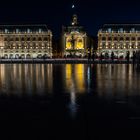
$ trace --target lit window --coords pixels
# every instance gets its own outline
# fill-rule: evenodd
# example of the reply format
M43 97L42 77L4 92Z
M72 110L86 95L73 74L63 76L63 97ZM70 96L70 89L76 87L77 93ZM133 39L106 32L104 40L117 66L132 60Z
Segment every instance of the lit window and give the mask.
M135 28L132 28L131 31L134 32L135 32Z
M27 29L27 33L30 33L30 29Z
M5 29L5 33L8 33L8 31L9 30Z
M16 33L19 33L19 31L20 30L16 29Z
M39 33L43 32L42 31L42 29L39 29Z
M77 40L76 49L84 49L84 46L83 39L81 38Z
M111 33L111 28L108 28L108 32Z
M120 32L123 33L123 28L120 28Z

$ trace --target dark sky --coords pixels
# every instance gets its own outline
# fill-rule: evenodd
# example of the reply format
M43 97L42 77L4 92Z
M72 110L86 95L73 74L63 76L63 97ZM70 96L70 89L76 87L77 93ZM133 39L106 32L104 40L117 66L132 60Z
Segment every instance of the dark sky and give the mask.
M52 30L55 37L58 37L61 31L61 29L62 25L66 25L70 23L72 14L74 13L71 7L73 0L15 0L11 1L6 0L2 2L0 2L0 23L3 24L8 24L37 23L43 23L47 24L50 29ZM84 26L88 33L88 34L96 36L98 29L105 23L140 23L140 1L138 0L84 0L75 0L75 7L76 5L75 13L78 15L80 24Z

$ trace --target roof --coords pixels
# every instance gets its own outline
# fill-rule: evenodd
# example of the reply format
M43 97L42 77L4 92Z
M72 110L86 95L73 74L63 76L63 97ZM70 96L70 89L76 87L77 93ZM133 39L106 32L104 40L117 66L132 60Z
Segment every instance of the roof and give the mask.
M35 32L40 30L43 31L48 31L48 29L46 25L44 24L40 25L40 24L36 25L0 25L0 31L5 31L6 30L8 32L15 32L13 31L17 32L15 31L24 32L29 32L27 31Z
M84 28L81 26L69 26L67 27L63 27L63 31L65 32L69 32L69 33L74 31L74 32L78 31L76 32L85 32Z
M122 29L126 31L131 31L132 29L138 31L140 31L140 24L105 24L104 26L103 24L102 31L108 31L106 30L110 29L114 31L117 31L121 29Z

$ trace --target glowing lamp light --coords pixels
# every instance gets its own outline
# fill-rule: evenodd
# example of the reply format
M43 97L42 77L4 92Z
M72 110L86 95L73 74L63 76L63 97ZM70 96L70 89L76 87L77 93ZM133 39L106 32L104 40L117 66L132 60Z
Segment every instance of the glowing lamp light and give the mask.
M76 8L75 7L74 3L72 6L72 9Z

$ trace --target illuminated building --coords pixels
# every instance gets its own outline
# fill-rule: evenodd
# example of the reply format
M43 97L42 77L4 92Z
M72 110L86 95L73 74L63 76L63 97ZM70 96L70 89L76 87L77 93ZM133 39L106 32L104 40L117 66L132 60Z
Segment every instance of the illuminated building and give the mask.
M115 57L120 58L125 58L127 55L127 53L131 54L128 56L132 57L133 56L133 52L139 50L140 48L140 24L105 24L102 29L99 30L98 35L98 54L101 54L105 56L109 56L110 57L112 52L113 52Z
M0 25L0 58L14 59L14 58L18 59L19 58L25 59L34 58L43 58L41 57L47 58L51 58L52 56L52 32L48 29L46 25Z
M63 28L62 38L63 54L66 57L83 57L87 56L87 35L82 26L79 26L77 18L77 15L73 15L73 17L72 22L70 26L66 27Z

